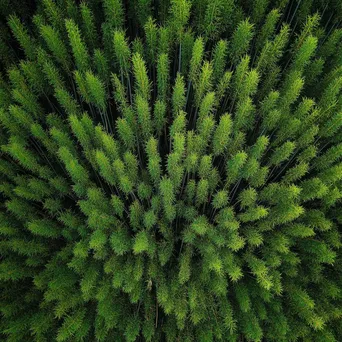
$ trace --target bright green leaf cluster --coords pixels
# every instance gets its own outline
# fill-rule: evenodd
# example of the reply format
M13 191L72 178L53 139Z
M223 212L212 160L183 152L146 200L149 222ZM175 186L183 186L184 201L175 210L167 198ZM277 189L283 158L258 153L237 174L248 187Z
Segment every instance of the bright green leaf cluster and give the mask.
M337 342L342 340L342 244L341 240L342 162L342 30L341 25L342 9L338 1L326 2L319 1L165 0L95 0L39 0L31 18L5 0L0 9L0 90L0 341L198 341Z

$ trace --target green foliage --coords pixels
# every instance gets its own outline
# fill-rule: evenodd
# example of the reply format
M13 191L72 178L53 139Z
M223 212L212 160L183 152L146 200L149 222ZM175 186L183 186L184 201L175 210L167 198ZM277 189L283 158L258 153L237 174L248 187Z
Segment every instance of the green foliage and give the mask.
M236 30L235 30L231 41L230 52L230 58L233 63L236 63L247 51L251 40L253 36L253 24L250 23L248 19L247 20L241 21L237 26Z
M116 29L118 29L122 28L124 21L124 12L123 5L121 0L103 0L103 6L104 14L106 22L107 23L112 27Z
M65 23L71 47L77 69L81 72L86 72L89 68L89 56L86 45L82 40L81 34L77 24L71 19L66 19Z
M341 7L338 2L304 1L177 0L154 2L147 0L122 1L118 0L38 0L31 17L5 0L0 6L0 116L0 341L288 341L342 341L341 213L342 187L342 110Z
M119 65L120 71L126 75L127 75L129 67L129 62L131 54L124 32L116 30L115 32L114 30L113 41L114 51L116 58L117 62Z
M27 58L30 59L34 59L35 51L35 46L34 42L32 38L25 27L20 21L18 17L14 15L13 15L9 17L9 19L8 23L15 37L19 42L24 51Z

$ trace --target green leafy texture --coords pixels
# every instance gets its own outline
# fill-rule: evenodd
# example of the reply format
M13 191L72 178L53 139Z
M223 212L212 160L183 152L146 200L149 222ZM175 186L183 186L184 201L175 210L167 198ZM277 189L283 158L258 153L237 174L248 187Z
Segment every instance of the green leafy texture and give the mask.
M138 0L133 4L136 6L133 10L133 12L136 16L134 20L138 19L138 22L142 28L145 24L146 24L148 20L152 15L152 5L151 0Z
M106 85L108 84L110 79L108 62L106 57L103 51L99 49L95 49L94 51L93 62L95 66L95 69L101 79Z
M215 209L219 209L225 207L228 203L229 199L227 191L222 190L218 192L217 192L213 198L213 202L212 204Z
M127 75L129 67L129 62L131 54L127 41L125 37L124 32L115 30L113 38L113 43L115 56L120 68L121 73L125 75Z
M212 79L213 69L211 63L206 61L207 62L204 62L198 75L198 78L194 80L195 99L195 103L196 107L200 106L202 100L206 93L210 91L212 87Z
M156 56L157 48L156 50L158 35L158 31L157 26L152 18L153 17L149 17L147 22L145 23L144 27L146 39L147 51L147 56L149 63L153 64L156 63Z
M8 22L11 29L16 38L24 50L26 57L33 60L35 55L35 46L34 42L28 33L28 32L24 25L22 24L17 16L13 15L9 17L9 22Z
M187 24L190 16L191 2L186 0L171 0L170 2L171 4L169 12L169 24L170 28L176 35L180 42L182 42L182 37L185 30L185 27Z
M224 31L227 26L227 22L231 19L232 10L234 5L232 1L215 0L207 3L204 16L204 20L202 25L200 25L202 30L205 37L209 39L214 39L220 36Z
M95 48L97 46L97 42L98 38L96 24L94 15L92 10L88 7L86 3L82 3L80 4L80 8L82 19L82 23L83 23L82 27L84 34L85 39L87 43L91 50Z
M40 28L40 31L42 36L46 42L49 48L49 49L53 54L58 62L65 67L68 68L69 64L69 58L67 50L61 38L58 33L54 28L50 26L46 26L42 25Z
M230 58L232 62L232 63L236 63L247 51L249 47L249 45L254 33L253 30L253 24L250 23L248 19L239 23L235 31L234 31L232 39L230 43Z
M270 158L269 165L277 165L284 161L288 159L293 152L295 148L295 144L292 142L286 142L281 146L279 147L275 150Z
M146 146L146 150L148 157L148 167L147 165L148 170L153 182L156 184L158 184L160 180L161 172L161 165L160 167L161 160L157 147L157 140L153 138L150 138Z
M123 5L121 1L122 0L103 0L103 6L105 18L107 23L112 27L118 29L122 28L124 21L124 12Z
M195 82L199 76L200 71L202 62L203 61L204 47L204 43L202 38L201 37L196 39L193 45L192 53L191 58L189 65L189 77L190 81Z
M70 43L77 68L82 72L88 71L90 62L89 60L89 56L86 45L83 41L77 24L71 19L66 19L65 24L67 30Z
M227 163L227 185L231 184L237 180L241 171L242 168L246 162L247 158L247 154L244 152L240 152L233 156Z
M179 74L177 74L174 87L173 89L172 100L172 107L174 115L178 115L179 112L184 109L186 103L185 90L184 80L182 76Z
M169 64L168 55L163 53L159 55L157 63L157 90L158 96L162 101L166 101L168 91L169 79Z
M136 95L139 95L147 101L150 97L150 83L148 77L146 68L145 63L140 54L136 53L132 56L132 61L133 65L134 75L136 82L135 81L136 87Z
M228 45L226 41L224 40L220 40L217 44L213 52L213 80L217 82L222 76L225 70L227 53Z
M133 252L136 254L141 254L139 253L145 252L149 250L149 241L148 235L146 231L140 231L135 237L133 245Z
M276 25L279 19L280 15L280 11L277 9L272 9L267 15L259 33L257 37L256 38L256 46L259 51L264 45L274 34L276 27Z
M152 126L151 115L149 106L148 101L144 98L142 96L138 95L136 98L136 109L139 125L140 123L140 128L145 139L147 140L151 134L152 130Z
M221 116L220 121L215 131L213 138L213 151L215 155L218 155L223 153L227 148L229 144L231 131L232 127L232 122L231 117L229 114L225 114Z
M272 41L267 40L261 48L261 50L257 60L257 67L260 72L265 73L268 68L275 68L277 63L278 63L279 59L283 54L284 48L287 44L289 33L289 28L287 25L283 25L279 33L275 37Z
M87 92L89 95L90 101L96 105L101 111L104 111L106 106L106 100L105 95L106 97L104 86L101 81L98 77L89 72L86 72L85 77Z
M325 3L308 0L297 2L260 0L256 1L224 0L201 1L101 0L76 2L71 0L41 0L29 8L17 0L6 0L0 11L0 128L0 241L1 341L232 341L340 341L342 337L340 321L342 315L341 274L342 126L341 6L336 1Z
M175 199L174 189L171 180L167 178L165 178L160 181L160 192L162 197L163 205L164 210L166 218L170 222L174 220L176 215L176 210L174 205Z

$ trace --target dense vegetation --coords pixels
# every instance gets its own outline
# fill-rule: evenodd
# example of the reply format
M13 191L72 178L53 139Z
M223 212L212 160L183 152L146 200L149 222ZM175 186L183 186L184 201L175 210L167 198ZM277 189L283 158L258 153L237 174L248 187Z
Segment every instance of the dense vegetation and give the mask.
M158 341L203 342L218 341L337 342L342 340L342 265L341 236L342 214L342 6L340 1L239 0L131 0L87 0L80 3L69 0L42 0L34 2L1 2L0 82L0 339L4 341Z

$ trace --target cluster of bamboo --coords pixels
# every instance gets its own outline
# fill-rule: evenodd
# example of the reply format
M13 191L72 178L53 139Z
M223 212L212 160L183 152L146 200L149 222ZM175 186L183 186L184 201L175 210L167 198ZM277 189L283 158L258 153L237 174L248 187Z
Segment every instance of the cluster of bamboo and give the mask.
M4 50L0 83L0 290L0 339L8 341L250 341L314 341L335 342L342 340L342 255L341 251L342 143L342 36L336 3L320 7L320 1L294 1L175 0L153 3L149 0L86 0L78 4L71 0L41 0L32 19L25 26L16 14L7 19L13 36Z

